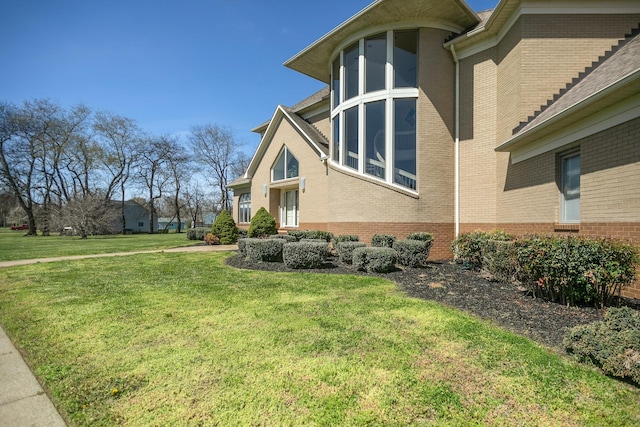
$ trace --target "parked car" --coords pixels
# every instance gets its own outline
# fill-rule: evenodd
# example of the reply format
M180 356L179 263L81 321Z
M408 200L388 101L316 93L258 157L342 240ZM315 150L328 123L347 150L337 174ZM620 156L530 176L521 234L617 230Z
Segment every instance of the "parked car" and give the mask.
M13 225L9 228L12 230L29 230L29 228L30 228L28 224L24 224L20 225Z

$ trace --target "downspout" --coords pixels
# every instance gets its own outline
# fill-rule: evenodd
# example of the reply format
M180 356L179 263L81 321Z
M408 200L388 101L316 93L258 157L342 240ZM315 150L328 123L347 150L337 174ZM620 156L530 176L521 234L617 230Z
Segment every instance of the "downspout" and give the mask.
M460 68L459 59L456 52L454 44L450 44L450 49L455 65L455 113L454 136L455 140L454 145L454 173L455 189L454 196L455 238L459 237L460 229L460 123Z

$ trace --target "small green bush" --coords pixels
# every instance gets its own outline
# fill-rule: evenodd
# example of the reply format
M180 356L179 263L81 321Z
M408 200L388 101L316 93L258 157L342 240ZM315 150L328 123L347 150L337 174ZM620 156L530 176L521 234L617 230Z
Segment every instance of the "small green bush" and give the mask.
M277 234L275 235L269 236L269 238L276 239L281 239L286 240L284 241L288 243L291 242L297 242L297 239L293 236L286 234Z
M395 241L396 237L392 235L382 234L376 234L372 236L371 242L371 246L376 247L381 247L392 248Z
M360 270L369 272L384 273L394 271L397 260L397 254L394 249L386 247L363 247L357 248L353 251L353 265Z
M251 219L250 226L248 232L248 238L255 238L266 237L277 234L276 222L274 217L262 206Z
M481 252L482 256L482 271L499 281L508 282L513 282L517 269L517 264L515 254L514 241L487 240L484 244L483 248Z
M299 241L303 239L311 239L315 240L320 239L329 242L333 239L333 234L329 232L320 230L289 230L287 233L292 236L293 236Z
M210 232L219 239L220 244L225 245L230 245L236 243L238 239L238 229L234 220L229 212L224 210L218 214L215 219Z
M398 240L393 243L393 249L397 252L398 258L398 263L401 265L414 268L426 266L427 260L432 243L432 241L412 240L409 239L405 240Z
M366 244L364 242L354 241L342 241L337 243L336 249L338 253L339 259L342 262L346 264L352 264L353 260L353 251L358 248L366 247Z
M603 307L611 304L622 288L632 283L635 278L636 270L639 260L637 247L611 239L596 239L579 236L560 237L556 236L539 236L533 235L524 237L515 241L515 254L518 265L518 279L538 297L565 305L597 305Z
M246 248L246 244L247 238L241 238L239 239L238 240L238 250L241 255L246 258L247 257Z
M339 243L344 242L358 242L359 240L359 236L355 235L338 235L333 238L332 242L334 247L337 249Z
M427 242L433 242L434 238L433 234L426 232L412 232L414 233L410 233L407 237L407 240L415 240Z
M317 239L306 239L309 241L301 242L286 243L283 247L283 260L286 266L293 269L303 269L320 268L323 266L328 255L328 245L326 241Z
M567 352L574 355L579 361L592 364L602 369L605 374L629 380L640 386L640 312L627 307L621 308L609 308L605 314L604 320L585 325L580 325L573 328L565 335L564 344Z
M479 231L468 233L462 233L452 242L451 249L454 255L454 260L465 263L473 270L480 270L482 267L482 251L486 243L491 240L496 241L508 241L513 240L513 236L500 230L496 230L491 232L485 232Z
M244 239L245 243L245 250L247 259L254 262L282 262L282 258L283 246L286 242L282 239L269 239L250 238Z
M208 228L204 228L198 227L200 228L194 228L188 229L187 233L187 239L190 240L196 240L203 241L206 235L210 231Z
M247 238L248 236L248 229L238 228L238 239L243 238Z

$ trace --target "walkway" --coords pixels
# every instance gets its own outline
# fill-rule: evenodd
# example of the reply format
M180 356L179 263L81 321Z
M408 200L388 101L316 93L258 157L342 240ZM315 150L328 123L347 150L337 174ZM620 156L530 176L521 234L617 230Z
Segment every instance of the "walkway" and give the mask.
M0 325L0 426L23 427L63 427L67 425L50 400L18 351ZM102 257L123 256L143 253L176 252L199 252L230 251L237 250L237 245L221 246L198 245L171 249L118 253L59 257L0 262L0 268L39 263Z

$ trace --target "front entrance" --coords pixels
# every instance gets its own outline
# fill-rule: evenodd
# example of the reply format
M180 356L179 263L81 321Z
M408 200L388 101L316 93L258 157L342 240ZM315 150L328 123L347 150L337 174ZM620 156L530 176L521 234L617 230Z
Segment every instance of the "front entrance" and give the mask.
M299 219L299 211L298 207L299 201L299 194L298 190L288 190L282 192L281 211L281 227L297 227Z

